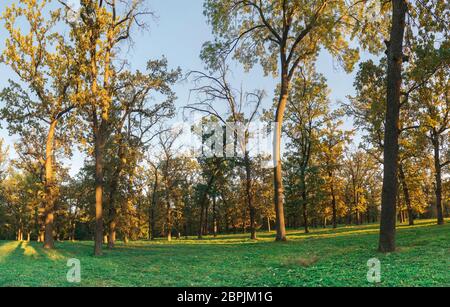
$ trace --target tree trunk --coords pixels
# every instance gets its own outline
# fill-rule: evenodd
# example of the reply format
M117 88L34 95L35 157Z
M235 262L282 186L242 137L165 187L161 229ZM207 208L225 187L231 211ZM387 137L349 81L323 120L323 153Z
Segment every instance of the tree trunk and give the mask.
M273 156L274 166L274 201L276 217L276 241L286 241L286 235L284 211L284 193L282 172L281 151L281 145L282 125L284 118L284 114L288 99L288 90L289 84L287 72L287 65L283 60L282 63L281 91L276 113L276 117L274 141L274 152Z
M53 227L54 215L54 207L56 188L54 180L53 160L54 150L54 140L57 120L53 120L50 125L47 137L46 144L45 177L45 193L46 197L45 216L44 249L53 249L54 247Z
M306 202L304 202L302 207L303 209L303 215L304 225L304 229L305 233L309 233L308 224L308 219L307 206Z
M23 229L19 228L17 234L17 241L22 241L22 230Z
M399 167L399 178L402 185L405 201L407 208L409 225L411 226L414 225L414 219L412 207L411 202L408 185L406 181L406 177L404 171L403 165L400 162Z
M104 174L103 166L104 156L105 139L104 124L102 120L102 123L97 131L95 135L95 214L96 222L94 244L94 254L97 256L102 255L103 235L103 206Z
M435 133L433 137L434 156L435 172L435 192L436 200L437 222L438 225L443 225L444 223L442 203L442 174L440 158L440 145L439 134Z
M247 205L249 209L250 219L250 230L251 234L250 237L252 240L256 240L257 236L256 235L256 223L255 219L256 211L253 205L251 191L252 180L251 177L251 163L249 155L249 153L246 149L245 155L245 159L246 181L246 195Z
M397 186L398 154L399 118L400 100L402 79L403 45L407 7L405 0L393 0L392 17L392 22L390 34L390 41L387 48L388 60L387 83L387 95L385 127L384 146L384 170L382 194L379 247L380 252L390 252L395 251L396 219L396 210Z

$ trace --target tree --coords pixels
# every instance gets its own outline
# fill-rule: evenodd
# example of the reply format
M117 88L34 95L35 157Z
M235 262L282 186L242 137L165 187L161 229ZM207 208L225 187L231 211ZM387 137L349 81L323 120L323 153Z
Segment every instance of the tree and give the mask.
M407 4L405 0L392 0L392 21L391 26L390 39L387 43L388 69L387 67L387 95L384 144L384 169L381 212L379 247L380 252L390 252L395 251L396 211L397 195L398 147L400 99L401 94L403 53L403 44L405 28L405 21L407 10Z
M420 111L419 120L419 124L422 133L428 139L433 151L435 186L436 209L437 215L437 223L440 225L444 224L444 217L442 205L442 170L450 164L450 156L441 153L448 151L449 143L448 132L450 129L450 110L449 91L450 55L448 51L449 41L447 40L438 49L433 47L433 43L419 49L417 68L416 74L412 77L422 84L413 94L411 98L415 107ZM436 67L435 73L424 82L422 65Z
M2 118L7 120L10 133L27 134L30 127L34 127L46 135L45 143L39 145L45 147L45 193L46 197L45 212L45 231L44 248L54 248L53 228L54 212L54 204L58 194L54 173L54 155L56 139L63 141L62 137L57 137L57 127L68 113L73 110L75 106L71 99L73 85L78 65L75 58L73 49L55 29L57 22L61 16L59 10L51 11L46 15L41 13L47 9L48 1L20 0L20 6L13 5L5 10L3 17L9 36L6 40L6 47L2 55L2 61L11 67L18 76L20 80L29 86L30 91L23 90L18 83L11 81L9 87L3 90L0 97L6 102L6 106L2 109ZM22 24L17 24L17 18L24 17L29 28L28 33L23 33L25 28ZM33 96L37 97L37 101L32 100Z
M205 2L205 13L213 28L213 32L218 38L217 42L205 44L202 57L212 64L216 63L217 48L225 54L233 53L243 63L247 70L258 62L262 65L266 74L271 73L279 78L279 97L276 104L275 113L275 120L277 124L274 139L274 197L276 217L277 241L286 241L286 236L284 216L284 201L281 158L281 143L282 127L291 86L291 82L301 64L313 61L316 57L321 46L323 46L343 63L346 69L350 71L357 58L357 51L350 48L346 40L346 36L354 36L357 32L353 32L355 24L361 20L365 6L365 1L334 1L287 1L275 0L267 1L245 0L209 0Z
M209 75L205 73L196 71L190 72L194 77L194 81L197 86L193 89L199 96L199 102L187 105L186 108L216 117L225 128L228 135L224 136L227 142L225 148L233 148L233 155L225 158L234 159L235 163L244 165L245 171L245 194L247 206L250 213L250 223L251 239L256 240L256 209L252 197L252 163L250 155L251 147L251 139L253 133L251 126L257 118L258 112L264 96L264 92L256 90L252 92L246 92L233 88L228 79L229 69L225 59L218 65L216 75ZM218 106L213 105L222 102L226 104L226 111L230 118L227 118L218 111ZM214 203L217 197L213 196Z
M92 127L93 155L95 159L95 191L96 225L94 255L102 255L103 229L103 204L104 182L104 161L105 147L111 134L111 112L114 112L114 84L117 71L114 66L114 61L117 57L117 47L124 41L130 38L131 32L134 25L143 25L139 18L150 13L139 10L143 1L121 1L119 5L116 1L88 0L81 2L80 13L80 19L72 23L72 36L76 42L77 56L83 64L81 70L84 74L78 85L79 91L78 100L85 101L81 110L86 121L90 122Z
M175 95L170 88L177 80L180 74L180 70L169 71L167 67L167 59L148 61L147 66L148 73L144 74L139 71L132 73L128 71L123 72L118 75L114 98L117 102L113 105L114 111L110 119L111 123L112 135L107 145L110 163L108 163L110 174L108 183L109 193L109 224L108 247L113 248L115 243L116 211L119 181L123 178L122 173L128 169L127 175L131 176L135 169L127 166L136 165L144 157L139 153L139 149L143 151L148 150L150 141L160 132L152 129L163 120L173 116ZM152 104L152 98L156 96L162 100L158 103Z
M329 191L331 199L332 217L332 222L333 228L337 228L338 202L338 195L339 179L337 174L343 163L343 156L346 144L348 144L353 131L346 131L341 128L343 123L342 118L343 114L341 110L339 110L331 114L331 118L326 122L326 126L322 130L320 140L320 147L319 151L320 161L322 161L323 168L327 177L326 181Z
M292 92L289 98L289 103L287 113L287 122L284 131L290 139L288 147L291 152L290 158L292 171L298 179L298 185L296 190L298 194L296 198L301 200L305 233L308 233L308 203L311 201L308 199L307 178L309 172L315 171L311 165L313 156L317 153L321 131L326 121L328 121L327 113L329 112L328 106L329 102L328 97L328 91L324 77L311 70L302 71L295 80L293 86Z

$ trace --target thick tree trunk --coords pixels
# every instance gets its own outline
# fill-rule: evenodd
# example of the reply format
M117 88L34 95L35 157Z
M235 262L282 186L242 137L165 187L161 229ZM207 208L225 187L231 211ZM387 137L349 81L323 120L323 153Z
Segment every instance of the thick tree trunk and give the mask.
M397 181L398 159L399 114L402 77L403 45L407 7L405 0L392 0L393 7L392 12L392 22L387 52L388 56L386 116L384 143L384 170L382 194L379 248L380 252L390 252L395 251L396 246L395 242L396 228L396 204L398 179Z
M407 208L409 225L411 226L414 225L414 217L411 202L408 185L406 181L406 177L404 171L403 165L400 162L399 167L399 178L402 185L403 192Z
M99 131L97 131L95 138L95 216L96 222L94 244L94 254L97 256L102 255L103 235L103 204L104 176L104 172L103 168L105 139L104 132L103 128L102 130L103 122Z
M433 137L434 159L435 169L435 193L436 201L437 223L439 225L443 225L444 223L442 203L442 174L440 158L440 144L439 135L435 134Z
M46 143L46 149L45 172L45 193L46 197L45 216L44 249L53 249L54 247L53 227L54 215L54 207L56 188L54 180L53 160L54 152L54 141L57 119L51 122L48 133Z
M276 218L276 241L286 241L286 235L284 211L284 193L282 172L281 151L281 144L282 126L284 118L284 114L288 99L288 92L289 84L287 72L287 67L286 63L282 63L282 76L280 96L275 117L276 122L273 153L274 169L274 199Z
M115 246L116 238L116 226L117 226L115 218L115 214L114 212L114 217L110 220L109 227L109 231L107 239L108 248L112 250ZM115 209L111 209L114 210L115 212Z

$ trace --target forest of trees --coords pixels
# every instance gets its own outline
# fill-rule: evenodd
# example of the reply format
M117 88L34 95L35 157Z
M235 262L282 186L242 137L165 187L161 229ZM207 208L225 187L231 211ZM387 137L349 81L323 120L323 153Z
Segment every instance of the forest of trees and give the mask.
M55 240L94 240L96 255L102 255L102 248L114 248L115 242L163 237L168 240L243 232L255 240L259 231L276 231L277 241L287 241L286 228L312 228L380 222L380 251L394 251L396 222L413 224L415 219L434 218L439 225L449 216L450 200L450 102L450 71L449 2L436 0L337 0L300 1L286 0L204 0L204 11L215 39L204 43L200 56L205 66L204 71L182 71L164 58L148 60L145 71L130 70L126 63L132 61L123 51L133 42L133 35L150 27L154 13L147 8L150 1L81 0L76 10L65 1L35 0L15 0L2 14L3 31L8 33L0 60L16 74L0 92L2 126L18 140L12 147L0 142L0 240L37 240L50 249L55 248ZM315 65L322 49L331 54L346 72L357 72L354 82L355 94L342 103L330 101L330 85ZM251 123L274 123L273 166L264 166L270 157L250 151ZM236 64L248 71L257 65L278 81L275 89L249 89L231 77ZM191 128L203 149L198 156L183 148L183 132L172 121L178 113L202 119ZM179 107L174 86L182 80L191 84L191 97L186 105ZM81 152L87 158L77 175L71 174L67 163ZM376 55L379 60L359 61L362 50ZM230 145L234 154L221 155Z

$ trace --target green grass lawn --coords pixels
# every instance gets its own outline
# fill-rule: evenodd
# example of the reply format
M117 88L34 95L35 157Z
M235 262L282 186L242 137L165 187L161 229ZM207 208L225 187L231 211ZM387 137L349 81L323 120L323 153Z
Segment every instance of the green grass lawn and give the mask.
M120 242L115 250L106 250L103 257L92 257L93 242L59 242L55 251L45 251L35 242L0 241L0 286L205 286L374 286L366 280L368 259L376 257L381 261L381 283L376 286L450 286L450 224L436 226L434 220L422 220L412 227L400 225L397 238L398 251L390 254L377 253L378 225L369 225L357 227L343 227L336 229L317 229L306 235L301 231L289 231L289 242L281 243L273 242L274 233L259 233L259 239L255 242L248 240L246 235L230 235L200 240L175 240L169 243L162 240L131 242L126 245ZM81 260L81 284L71 284L66 281L67 261L70 257Z

